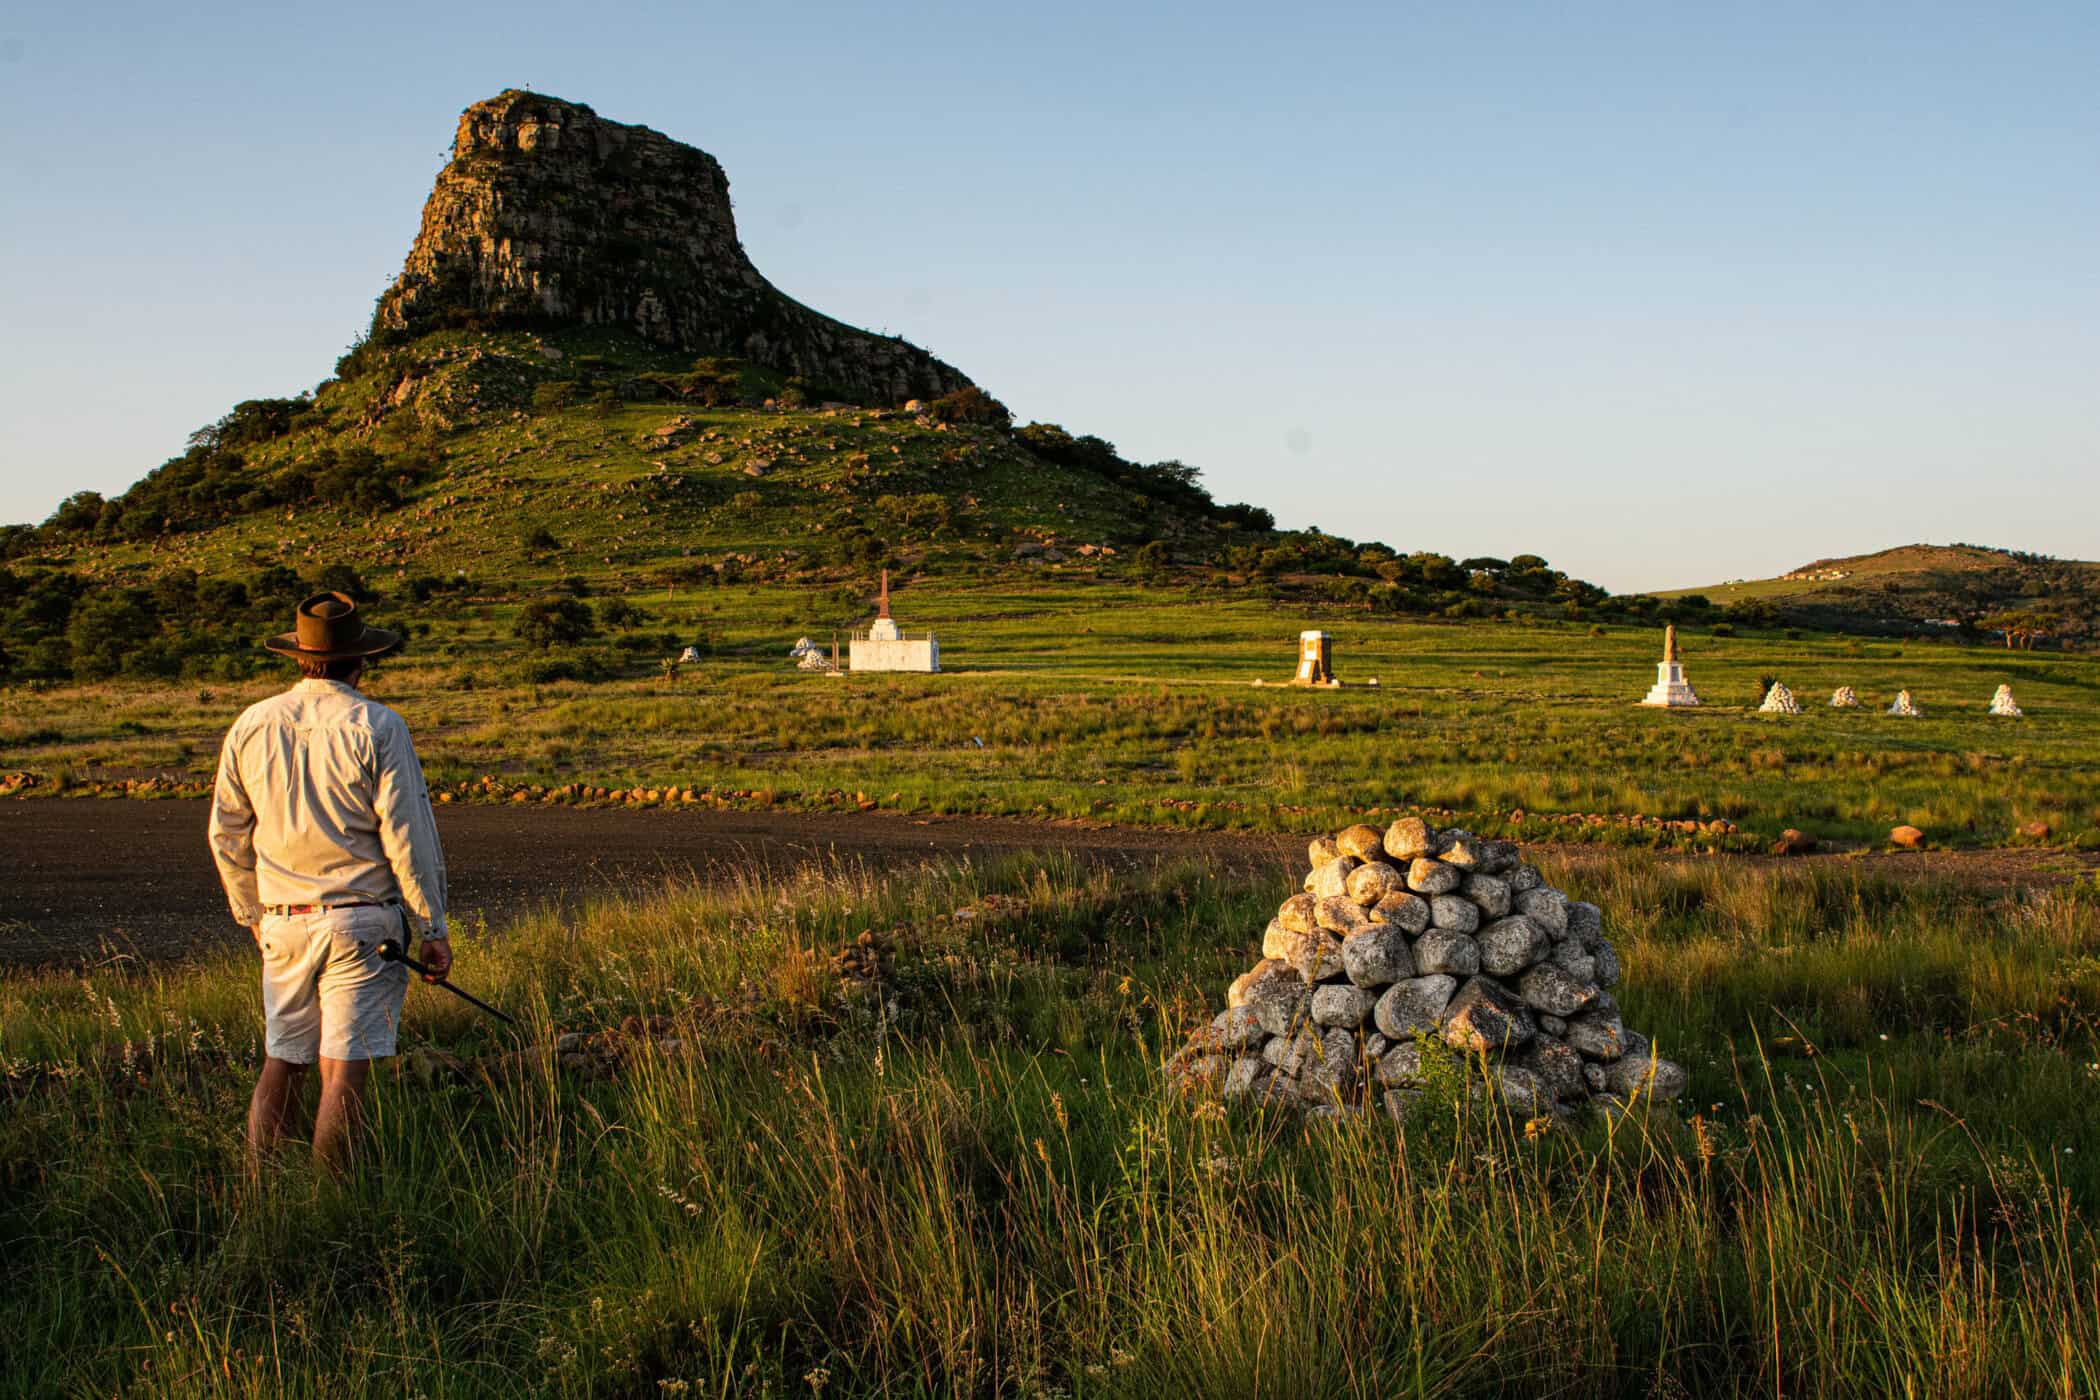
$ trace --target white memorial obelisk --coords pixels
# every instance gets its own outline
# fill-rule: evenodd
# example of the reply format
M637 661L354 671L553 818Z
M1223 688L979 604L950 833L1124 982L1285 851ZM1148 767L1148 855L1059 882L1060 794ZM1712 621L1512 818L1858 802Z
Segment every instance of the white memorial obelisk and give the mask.
M1676 638L1674 623L1666 627L1664 657L1658 667L1657 681L1640 704L1653 707L1678 707L1697 706L1702 702L1686 680Z

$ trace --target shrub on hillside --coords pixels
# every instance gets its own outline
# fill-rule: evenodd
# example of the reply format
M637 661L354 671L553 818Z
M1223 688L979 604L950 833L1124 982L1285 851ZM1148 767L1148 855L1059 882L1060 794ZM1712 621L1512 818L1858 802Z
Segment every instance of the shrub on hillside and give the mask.
M589 606L572 597L535 601L524 608L513 628L513 635L544 651L558 645L573 645L595 634L596 625Z
M1012 419L1009 410L999 401L973 384L935 399L927 406L926 412L937 421L953 424L970 424L1000 428L1010 426Z
M598 628L610 631L630 630L649 622L649 613L621 597L603 599L596 605L595 616Z

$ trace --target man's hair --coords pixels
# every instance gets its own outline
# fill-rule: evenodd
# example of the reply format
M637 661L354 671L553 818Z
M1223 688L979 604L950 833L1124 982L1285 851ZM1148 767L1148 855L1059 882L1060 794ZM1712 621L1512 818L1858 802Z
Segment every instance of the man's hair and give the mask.
M361 657L322 659L299 657L295 661L303 678L348 681L366 662L367 658Z

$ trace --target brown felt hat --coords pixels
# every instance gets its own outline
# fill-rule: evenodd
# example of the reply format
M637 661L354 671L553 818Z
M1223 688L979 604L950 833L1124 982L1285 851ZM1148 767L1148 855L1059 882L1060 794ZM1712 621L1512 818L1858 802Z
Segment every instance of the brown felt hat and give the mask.
M332 660L379 656L399 646L401 639L398 633L366 625L358 615L355 600L340 592L324 592L312 596L298 604L295 631L268 638L264 644L270 650L289 657Z

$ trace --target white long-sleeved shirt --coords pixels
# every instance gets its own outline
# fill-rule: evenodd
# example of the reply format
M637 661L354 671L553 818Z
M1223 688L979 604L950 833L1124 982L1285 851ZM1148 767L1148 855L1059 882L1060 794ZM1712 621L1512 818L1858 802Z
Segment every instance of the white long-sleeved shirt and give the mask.
M291 689L247 708L229 730L222 750L210 823L210 845L236 922L253 926L268 906L400 901L431 939L446 936L446 872L428 791L406 724L396 712L340 682L304 678Z

